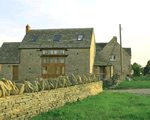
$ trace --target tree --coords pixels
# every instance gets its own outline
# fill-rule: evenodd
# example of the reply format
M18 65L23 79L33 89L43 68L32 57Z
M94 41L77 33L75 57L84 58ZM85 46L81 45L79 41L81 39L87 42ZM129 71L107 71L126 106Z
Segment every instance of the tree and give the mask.
M150 71L150 59L147 63L146 67L149 68Z
M134 75L136 76L140 76L141 69L139 65L136 63L135 62L132 66L132 67L134 71Z
M148 67L144 67L144 75L148 74L149 70L149 68Z

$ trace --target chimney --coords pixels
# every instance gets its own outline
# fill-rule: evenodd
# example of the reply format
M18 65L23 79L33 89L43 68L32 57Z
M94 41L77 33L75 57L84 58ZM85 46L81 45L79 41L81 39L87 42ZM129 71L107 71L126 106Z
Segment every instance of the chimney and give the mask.
M113 36L113 38L116 42L117 41L117 37L115 36Z
M30 27L27 23L26 30L26 34L30 31Z

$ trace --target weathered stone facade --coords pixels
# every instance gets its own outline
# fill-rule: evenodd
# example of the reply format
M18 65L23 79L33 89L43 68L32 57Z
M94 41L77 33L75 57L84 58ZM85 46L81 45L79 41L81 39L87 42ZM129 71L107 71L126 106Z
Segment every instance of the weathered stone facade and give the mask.
M105 64L107 70L106 70L108 74L107 73L107 78L110 78L110 71L111 73L110 69L110 66L108 66L107 65L107 63L110 63L113 67L113 74L116 74L121 72L121 68L120 57L120 46L116 39L112 39L104 48L105 49L101 50L99 54L104 56L105 60L106 58L106 66ZM122 48L123 58L123 72L126 74L130 74L131 70L131 66L130 68L131 62L131 56L123 49ZM110 58L110 56L111 54L116 56L116 60L115 61L111 61Z
M1 69L2 69L1 73L1 77L3 77L9 80L12 80L13 76L13 65L15 65L19 66L19 64L2 64L1 67L2 65Z
M42 51L40 51L37 49L22 49L20 53L21 53L20 58L20 64L17 64L19 66L18 69L19 73L17 74L19 75L18 78L20 80L31 79L36 78L40 78L41 76L41 65L42 67L41 59L43 59L39 56L42 54ZM65 51L65 54L69 55L65 58L66 63L65 64L65 75L69 76L69 75L73 74L78 75L89 74L90 70L90 65L89 67L90 62L90 58L89 53L90 55L90 49L68 49L68 51ZM13 80L13 76L12 71L13 73L13 66L11 65L16 65L16 64L2 64L3 73L2 71L2 73L6 79ZM11 66L9 67L8 67L9 65Z

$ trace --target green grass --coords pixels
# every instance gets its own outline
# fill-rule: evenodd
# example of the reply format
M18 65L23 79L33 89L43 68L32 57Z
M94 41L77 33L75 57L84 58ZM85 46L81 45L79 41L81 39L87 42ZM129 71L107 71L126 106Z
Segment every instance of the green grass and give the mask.
M150 118L150 103L149 101L150 97L149 95L143 96L139 95L135 95L130 93L124 92L126 93L112 92L108 92L104 91L104 92L97 94L99 95L91 96L86 98L81 101L74 102L72 103L68 103L64 106L60 107L56 109L51 110L48 112L42 113L39 115L31 119L34 120L149 120Z
M117 86L111 89L145 89L150 88L150 79L148 79L144 76L138 76L134 78L137 80L133 81L127 81L127 80L123 82ZM104 90L109 89L108 87L103 87Z

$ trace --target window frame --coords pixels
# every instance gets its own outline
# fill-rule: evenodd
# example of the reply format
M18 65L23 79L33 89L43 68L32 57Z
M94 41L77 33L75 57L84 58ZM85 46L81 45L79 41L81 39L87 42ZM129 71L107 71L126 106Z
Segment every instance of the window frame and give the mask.
M77 40L78 41L83 41L84 35L83 34L79 34ZM78 40L80 35L82 35L82 39L80 40Z
M67 50L64 49L43 49L42 51L42 55L65 55L65 51ZM53 54L49 54L49 50L53 51ZM58 54L55 54L55 50L58 50ZM64 52L64 54L61 54L60 51L63 50ZM45 54L43 54L43 51L47 51L47 53Z
M53 41L59 41L61 36L62 35L55 35ZM59 39L57 40L54 39L58 36L59 36Z
M110 61L116 61L117 59L116 55L110 55ZM115 56L115 60L114 58Z
M41 73L42 77L45 76L52 76L63 75L64 77L65 73L65 69L66 65L65 67L66 60L65 57L42 57L42 63L41 67L42 65L41 69ZM61 73L57 74L55 72L50 74L49 71L50 67L49 69L49 66L53 66L54 67L54 71L55 71L55 67L60 67L60 72ZM43 63L43 58L47 58L47 63ZM53 58L53 63L49 63L49 58ZM54 58L58 58L58 63L54 63ZM46 74L43 73L43 67L46 67ZM64 58L64 63L60 63L60 59L63 58Z
M31 40L32 42L36 42L36 41L38 37L39 36L34 35ZM34 41L33 38L35 37L36 37Z

